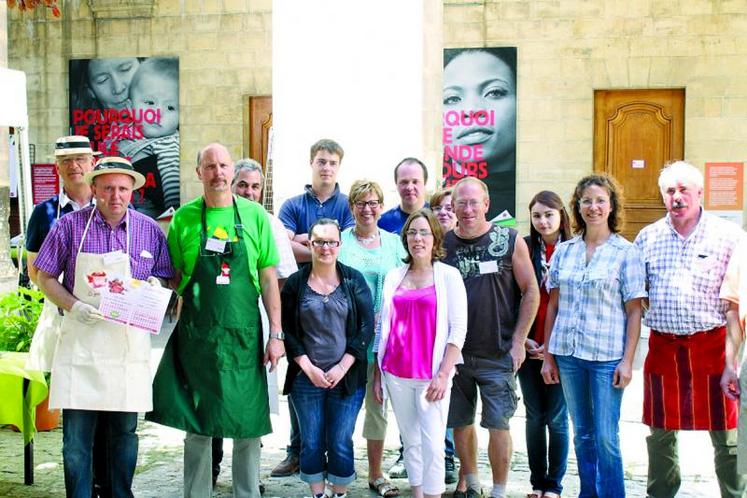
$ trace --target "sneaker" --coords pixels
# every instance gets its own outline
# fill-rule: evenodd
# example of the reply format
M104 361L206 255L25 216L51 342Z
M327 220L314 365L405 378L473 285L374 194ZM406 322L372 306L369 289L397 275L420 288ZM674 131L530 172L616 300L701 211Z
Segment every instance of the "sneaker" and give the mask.
M403 458L401 456L396 462L389 470L389 478L407 478L408 476L407 471L405 467Z
M270 475L272 477L287 477L292 475L299 471L299 460L298 456L294 455L288 455L287 457L273 468Z
M445 484L452 484L456 482L458 477L456 469L455 462L453 457L445 457Z

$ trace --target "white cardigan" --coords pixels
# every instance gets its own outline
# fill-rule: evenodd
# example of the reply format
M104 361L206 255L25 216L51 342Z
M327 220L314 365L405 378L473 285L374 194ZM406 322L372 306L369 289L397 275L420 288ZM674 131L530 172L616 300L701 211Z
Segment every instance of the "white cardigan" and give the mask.
M437 374L445 354L448 342L462 349L467 331L467 299L466 290L460 273L456 268L437 261L432 264L434 268L434 282L436 294L436 332L433 350L432 371L433 378ZM389 270L384 282L382 294L381 317L379 321L374 341L374 349L378 354L377 359L380 370L386 352L386 348L391 327L391 309L394 293L398 289L410 266L407 265ZM461 353L457 363L463 363ZM450 378L455 373L451 371Z

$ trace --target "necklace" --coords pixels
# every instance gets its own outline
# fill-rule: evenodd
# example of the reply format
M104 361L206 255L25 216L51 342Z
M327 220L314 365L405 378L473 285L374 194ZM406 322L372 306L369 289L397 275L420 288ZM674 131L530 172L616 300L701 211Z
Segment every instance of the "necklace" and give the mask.
M318 276L311 274L309 280L308 285L312 290L323 297L323 303L329 303L329 296L336 290L339 285L339 280L331 283L326 281L322 278ZM313 278L315 285L319 287L319 289L314 288L311 284L312 278Z
M359 235L356 229L353 229L353 233L357 240L363 244L368 244L372 243L379 237L379 233L377 229L371 236L367 237L363 237Z

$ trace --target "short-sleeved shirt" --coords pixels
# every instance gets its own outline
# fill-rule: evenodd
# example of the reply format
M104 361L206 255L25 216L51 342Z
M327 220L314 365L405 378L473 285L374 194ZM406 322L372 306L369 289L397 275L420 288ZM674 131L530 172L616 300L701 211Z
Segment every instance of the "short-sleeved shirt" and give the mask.
M129 233L129 255L132 278L144 280L151 276L167 279L173 277L174 273L164 235L157 223L150 218L129 208L127 214L115 227L110 227L97 209L93 215L81 251L85 253L102 254L120 250L124 252L128 249L127 238ZM58 220L43 243L34 264L36 268L57 277L64 271L63 285L71 294L74 288L76 259L86 225L95 207L87 207L62 217Z
M719 299L719 293L727 266L742 230L734 224L702 211L698 224L689 236L684 238L674 229L668 215L643 229L636 238L635 245L640 248L645 266L649 305L645 318L646 325L657 331L681 335L688 335L722 326L726 323L725 313L729 305Z
M738 305L742 302L747 303L747 237L743 232L740 240L736 247L730 260L724 277L720 291L720 298ZM739 306L739 315L743 328L747 315L747 305L743 306Z
M40 203L33 209L30 217L26 234L26 250L34 253L38 253L45 239L58 218L58 208L60 217L94 204L94 200L84 206L80 206L74 201L67 196L63 190L59 195L56 195Z
M292 274L296 272L298 268L286 230L282 223L279 219L268 212L275 244L278 252L279 260L276 269L278 279L286 279Z
M312 189L311 185L306 185L304 193L286 200L281 207L278 217L286 228L296 234L307 234L311 226L318 220L322 218L328 218L336 220L342 229L353 226L355 222L348 204L348 197L340 192L339 185L335 185L335 189L333 195L321 203Z
M504 356L510 348L518 316L521 293L514 276L512 259L517 233L514 229L492 225L485 234L472 239L464 239L457 236L453 229L444 236L444 247L447 255L442 262L455 267L460 271L467 291L468 305L468 324L466 337L462 353L488 359Z
M559 298L557 312L549 344L549 352L561 356L570 356L589 361L610 361L622 358L627 334L627 316L624 304L633 299L646 297L644 270L639 251L634 245L617 234L612 234L604 244L596 248L590 262L586 262L586 245L580 235L558 245L552 257L548 280L548 289L559 289Z
M202 226L201 219L204 197L199 197L180 207L175 213L168 234L168 245L175 269L181 271L182 278L178 291L181 295L191 277L200 251ZM259 203L235 196L236 204L240 217L243 231L242 236L246 249L251 278L258 292L261 293L258 270L278 264L278 255L267 213ZM207 236L234 242L238 240L235 228L234 209L232 205L225 207L208 207L206 213Z
M407 213L402 210L400 204L382 214L378 222L379 227L389 232L396 234L400 234L405 224L411 213ZM424 207L429 207L429 203L425 203Z

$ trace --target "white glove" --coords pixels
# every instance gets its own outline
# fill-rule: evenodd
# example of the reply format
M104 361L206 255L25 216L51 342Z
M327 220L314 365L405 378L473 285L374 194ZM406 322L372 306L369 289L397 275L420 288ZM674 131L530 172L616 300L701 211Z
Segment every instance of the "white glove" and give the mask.
M104 318L99 310L94 307L79 300L73 304L73 305L70 311L70 315L77 320L86 324L92 324Z
M148 283L154 287L163 287L159 278L154 276L151 276L146 279L147 284Z

